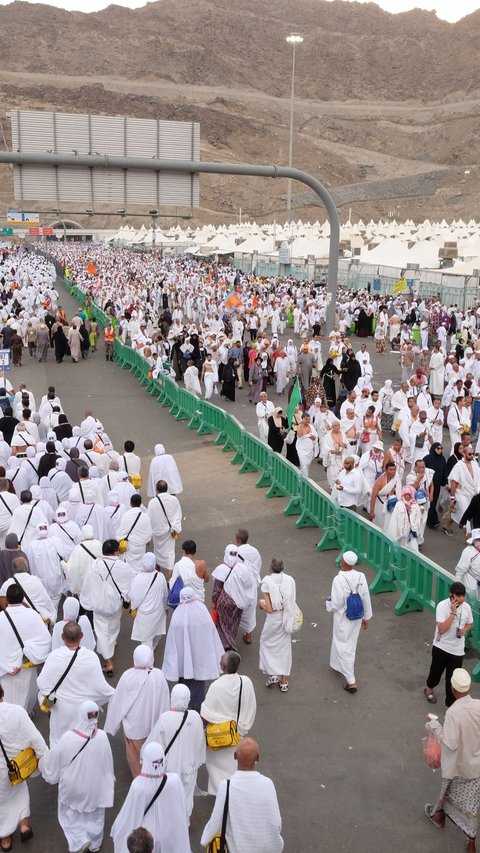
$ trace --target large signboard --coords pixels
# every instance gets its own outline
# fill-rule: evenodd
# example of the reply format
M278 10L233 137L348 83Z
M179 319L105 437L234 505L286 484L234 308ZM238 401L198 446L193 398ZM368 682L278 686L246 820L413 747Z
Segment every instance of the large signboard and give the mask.
M178 122L117 116L108 116L22 110L12 110L10 114L12 130L12 146L14 151L71 154L93 154L191 160L200 160L200 125L195 122ZM14 198L21 201L53 201L59 209L63 203L78 202L93 210L97 204L110 204L127 209L135 205L190 207L199 206L199 174L93 168L69 166L22 165L14 167Z
M26 227L27 225L38 226L40 221L39 213L35 212L26 212L9 209L7 212L7 221L8 227L16 227L14 226Z

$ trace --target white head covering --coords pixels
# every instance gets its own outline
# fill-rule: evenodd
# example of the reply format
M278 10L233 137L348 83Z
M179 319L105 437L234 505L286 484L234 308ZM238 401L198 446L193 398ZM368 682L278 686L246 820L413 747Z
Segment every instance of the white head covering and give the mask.
M88 524L85 524L81 529L81 537L82 541L88 540L94 538L94 529L92 525Z
M468 544L473 545L475 541L480 540L480 528L476 528L471 531L470 537L466 540Z
M55 463L55 467L56 469L61 471L65 471L66 467L66 460L62 458L58 458Z
M68 520L67 514L64 508L59 507L56 512L54 516L54 519L57 523L62 524L66 523Z
M122 470L118 472L119 474L119 479L123 481L128 479L129 475L128 474L125 470Z
M75 621L79 614L80 604L78 600L72 596L70 596L65 599L63 606L63 616L65 621Z
M152 649L148 646L144 645L138 645L133 652L133 659L134 667L138 669L152 669L154 664L154 657Z
M358 558L356 554L352 551L348 551L343 554L342 558L345 563L350 566L353 566L357 564Z
M154 450L156 456L162 455L165 454L165 449L163 444L156 444Z
M183 604L193 602L198 600L194 591L191 587L185 586L180 592L180 604Z
M38 442L36 446L37 452L42 453L44 453L46 449L46 446L44 442Z
M92 465L89 469L89 478L91 479L95 479L99 477L99 470L97 466Z
M142 772L148 776L159 776L163 774L164 756L164 748L156 742L152 741L146 745L143 751Z
M469 674L465 669L461 668L456 668L453 672L451 679L451 686L457 691L461 693L466 693L470 690L471 684L471 678Z
M142 562L143 567L143 571L148 572L154 572L156 565L156 560L155 556L153 552L146 552L143 557Z
M78 437L82 434L81 433L80 427L76 426L74 426L72 430L72 433L74 437Z
M32 495L32 499L41 499L41 490L39 484L34 484L36 485L31 486L30 490Z
M171 691L171 695L170 706L171 710L183 711L187 710L190 702L191 693L188 687L183 684L176 684Z
M46 539L48 535L48 524L45 522L37 525L36 526L36 538L39 539Z
M35 448L31 446L28 446L26 450L26 454L27 458L34 458L36 454Z
M98 720L99 708L97 704L90 700L88 700L82 703L74 730L91 737L97 728Z
M235 544L231 544L226 547L224 555L224 562L226 566L232 567L237 563L238 548Z

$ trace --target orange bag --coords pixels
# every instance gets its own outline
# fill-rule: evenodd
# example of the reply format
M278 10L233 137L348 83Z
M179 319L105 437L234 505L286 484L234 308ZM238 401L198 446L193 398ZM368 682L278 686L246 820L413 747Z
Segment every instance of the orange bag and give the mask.
M423 756L428 766L433 770L439 769L441 765L441 744L438 738L434 732L429 731L426 738L422 738L423 746Z

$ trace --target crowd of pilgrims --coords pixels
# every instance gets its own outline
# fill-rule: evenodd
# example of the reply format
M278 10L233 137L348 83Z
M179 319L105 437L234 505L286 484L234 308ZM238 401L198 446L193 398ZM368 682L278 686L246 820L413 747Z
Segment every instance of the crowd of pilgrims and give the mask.
M422 546L426 525L452 536L455 523L468 532L480 525L475 499L480 485L480 470L476 461L477 404L480 397L480 306L463 311L455 305L448 307L437 297L422 299L412 293L386 297L366 291L353 292L339 288L335 330L325 330L326 288L284 277L262 278L196 259L169 257L107 247L57 244L51 252L63 265L67 275L107 312L120 339L143 353L155 377L165 372L195 394L209 399L218 394L232 403L241 388L257 411L259 437L285 456L305 474L326 482L339 506L362 511L395 540L415 550ZM376 388L372 360L366 341L372 335L379 358L389 349L398 367L398 382L388 379ZM297 376L302 396L291 423L287 422L287 405ZM86 268L92 260L96 269L92 275ZM232 292L235 296L235 311L229 308ZM315 459L320 467L312 472Z
M146 480L147 507L142 503L141 461L131 440L115 450L101 422L89 411L80 425L71 425L52 386L38 403L22 382L16 391L4 377L0 394L0 739L7 760L31 745L46 783L58 783L58 818L71 852L101 848L106 808L113 806L114 778L110 738L123 728L125 759L134 781L111 830L116 853L149 851L135 831L146 826L161 852L190 850L189 828L199 767L206 763L209 793L217 797L201 841L206 846L220 832L227 803L229 849L237 853L257 848L273 852L282 850L281 821L273 782L255 771L259 746L247 736L255 721L256 703L252 681L239 672L238 636L250 645L259 608L266 615L259 641L259 666L268 686L287 692L292 662L292 635L298 627L295 581L275 558L262 578L262 557L244 529L237 530L212 576L211 611L205 606L205 587L211 575L193 540L182 540L181 479L174 458L158 443ZM192 392L209 398L219 393L231 402L243 386L256 415L260 438L308 475L325 476L339 506L365 513L393 539L414 550L422 546L426 524L452 535L455 524L468 534L455 574L473 594L480 576L475 564L480 550L480 474L475 443L480 379L479 309L445 308L437 299L393 298L340 290L335 331L325 329L326 289L286 278L262 279L238 273L230 267L95 246L49 244L48 251L87 295L86 307L68 324L54 287L56 272L49 259L11 247L1 250L0 274L4 345L12 331L21 341L10 343L15 364L15 347L43 361L61 329L71 353L81 357L84 326L90 349L96 349L98 333L88 308L94 301L109 315L114 333L148 359L154 376L165 372ZM13 786L0 758L0 847L8 851L18 825L23 841L30 837L28 782ZM133 661L113 689L114 657L122 621L132 618ZM371 354L365 342L372 334L379 357L390 348L400 378L375 389ZM240 745L214 750L205 738L205 726L237 721ZM49 747L28 715L49 712ZM298 378L301 398L289 423L285 409ZM165 642L162 669L154 667L160 641ZM225 304L233 291L239 300L233 313ZM229 806L226 783L229 778L236 798ZM74 325L81 339L67 343ZM100 708L106 710L104 727L98 728Z
M89 411L78 426L71 425L52 386L39 402L25 386L16 393L28 397L30 410L40 414L39 425L24 416L22 427L0 441L0 453L7 468L0 472L0 737L6 760L0 759L0 834L2 850L9 850L18 825L23 842L31 836L28 782L10 785L7 762L29 747L35 751L44 781L58 786L58 819L71 853L101 848L106 810L114 804L114 767L109 737L123 729L125 759L134 781L111 829L115 852L149 850L136 844L139 826L151 832L155 851L189 852L189 826L199 768L206 763L209 793L217 798L201 840L205 847L221 830L227 778L231 780L228 832L229 849L247 852L260 837L262 850L282 851L280 812L273 782L257 772L258 746L248 735L257 714L253 682L238 671L237 633L250 645L258 608L266 613L260 641L259 669L267 675L266 686L288 690L295 617L295 582L275 559L261 581L262 558L244 530L238 530L212 575L211 612L205 604L205 587L211 575L193 540L181 541L183 484L174 458L158 443L144 484L140 460L130 439L116 451L101 422ZM111 683L122 620L131 622L130 637L136 643L130 667L121 674L115 689ZM239 736L221 749L210 748L204 728L234 721ZM33 720L48 713L49 749ZM161 670L153 660L162 639L163 661ZM104 726L99 727L99 712L105 710ZM144 507L140 490L149 498ZM259 584L264 597L257 603Z

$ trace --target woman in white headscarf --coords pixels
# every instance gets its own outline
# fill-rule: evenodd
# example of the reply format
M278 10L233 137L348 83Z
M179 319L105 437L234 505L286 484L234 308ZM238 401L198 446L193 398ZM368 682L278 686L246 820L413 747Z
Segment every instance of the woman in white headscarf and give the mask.
M146 644L154 650L160 639L166 632L166 604L168 592L165 578L162 572L157 572L155 555L151 552L146 552L143 557L142 564L142 571L133 576L128 597L130 601L131 611L136 613L134 619L131 637L132 640Z
M34 538L24 547L30 566L31 574L40 578L44 587L51 599L53 606L57 610L64 587L64 577L60 561L60 557L53 540L48 538L49 525L45 522L37 524Z
M220 659L223 654L223 648L211 616L205 605L197 600L194 590L187 586L180 591L180 604L173 612L166 638L163 664L162 669L166 678L170 681L183 681L191 690L191 706L198 711L205 696L205 681L217 678L220 673Z
M52 785L58 783L58 819L67 841L69 851L90 850L99 850L103 841L105 810L113 805L114 793L114 780L113 757L108 737L105 732L97 728L99 709L97 704L89 700L81 704L75 728L65 732L57 743L39 762L39 768L45 780Z
M379 392L378 402L380 403L381 409L381 426L382 430L388 430L392 431L393 424L394 410L392 402L394 394L392 384L392 380L387 379Z
M298 352L297 348L293 343L293 339L288 339L286 349L286 354L288 359L289 365L289 369L290 375L295 375L296 371L296 365L298 356Z
M216 567L212 573L214 580L214 585L212 593L212 605L217 611L217 629L225 650L232 649L236 651L236 638L244 608L256 600L257 586L251 567L238 552L238 547L233 544L226 546L223 563Z
M127 762L134 779L140 772L140 755L141 749L148 735L161 714L169 708L170 700L168 686L164 675L160 669L154 668L153 650L148 646L140 645L133 651L133 667L124 672L108 705L105 731L114 736L122 724L124 734Z
M62 634L64 627L67 622L76 622L80 625L83 635L80 645L84 648L94 651L96 646L96 640L89 620L86 615L79 615L80 608L80 604L77 598L70 596L65 599L63 606L63 618L55 623L52 634L52 650L60 647L64 645Z
M75 522L68 519L65 509L59 507L55 513L54 520L48 531L48 537L53 541L58 554L63 560L68 560L74 548L81 540L81 535L80 528Z
M153 740L144 748L141 774L133 780L124 803L111 829L114 846L114 853L128 853L127 839L132 830L140 826L148 830L154 839L153 853L191 853L184 790L180 777L175 772L164 773L164 748ZM161 793L155 796L161 787Z
M53 510L55 512L58 506L58 502L56 493L52 486L50 481L47 476L40 477L39 486L41 490L41 500L47 502Z
M270 567L270 574L265 577L260 588L266 597L259 602L259 607L267 613L260 640L260 653L259 662L260 670L269 676L266 682L267 687L279 683L281 692L286 692L288 688L288 678L291 672L292 660L292 635L295 618L296 587L294 578L284 573L283 560L272 559Z
M177 465L172 455L165 453L164 445L159 443L154 448L155 455L150 464L147 485L147 493L148 497L155 497L156 493L156 483L160 480L166 480L168 487L168 493L176 495L180 494L183 490L183 485Z
M177 684L172 688L170 703L170 710L164 712L159 718L147 739L146 744L152 741L160 743L165 751L165 770L178 773L182 781L185 793L187 813L190 818L193 807L193 800L198 770L206 761L206 746L203 722L198 712L193 710L188 710L191 692L185 684Z

